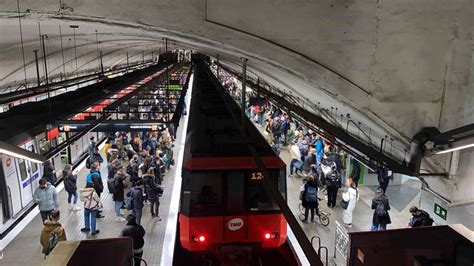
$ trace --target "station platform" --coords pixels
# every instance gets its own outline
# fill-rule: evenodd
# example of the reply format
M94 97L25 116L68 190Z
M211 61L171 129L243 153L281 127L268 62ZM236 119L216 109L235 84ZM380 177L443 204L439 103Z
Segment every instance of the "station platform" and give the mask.
M332 209L327 206L327 198L321 190L318 191L318 196L323 199L319 204L319 210L330 213L330 224L326 227L320 224L316 216L314 223L304 223L300 221L301 225L309 239L315 236L321 237L321 245L327 247L329 252L328 265L347 265L339 253L334 260L335 247L336 221L342 225L343 209L338 205L342 198L342 192L346 191L342 187L338 192L336 208ZM389 185L386 194L389 199L391 208L389 212L392 222L386 229L406 228L410 217L409 208L413 205L417 206L420 199L421 191L421 182L411 179L400 185ZM377 186L361 184L359 187L360 198L353 213L353 223L351 228L345 228L348 232L369 231L372 221L374 210L371 209L371 203L374 196ZM303 184L303 177L294 174L294 178L287 178L287 199L288 205L295 216L299 218L301 214L299 206L301 202L299 199L300 188ZM290 171L290 164L291 158L286 146L281 148L280 156L287 165L287 175ZM257 126L263 134L263 127ZM325 261L324 253L321 260Z
M67 240L82 240L118 237L125 226L126 222L119 222L115 220L114 203L112 198L112 194L108 193L107 184L107 163L101 164L101 172L104 185L104 191L101 196L101 201L104 207L101 212L105 217L97 220L97 228L101 232L97 235L91 238L90 233L84 233L79 230L84 226L83 217L83 209L76 211L68 210L67 193L63 188L58 194L59 198L60 222L65 229ZM143 211L141 223L146 232L143 258L147 263L147 265L160 265L162 246L164 241L173 186L175 179L176 166L172 166L165 176L162 185L165 186L163 195L160 199L159 215L163 219L160 221L152 218L149 209L151 205L145 204ZM4 256L0 261L1 265L19 266L22 265L41 265L44 260L44 256L41 252L40 237L42 225L39 213L26 225L16 237L3 251ZM77 184L78 188L85 187L85 180L89 170L85 166L85 162L78 166L78 177ZM184 130L182 126L177 131L177 139L181 139ZM132 212L122 208L121 212L123 217ZM175 157L179 155L178 147L174 147L174 151ZM129 163L123 159L122 164L125 165ZM78 206L84 205L78 199ZM100 154L105 158L102 149ZM58 190L62 187L62 183L58 188Z

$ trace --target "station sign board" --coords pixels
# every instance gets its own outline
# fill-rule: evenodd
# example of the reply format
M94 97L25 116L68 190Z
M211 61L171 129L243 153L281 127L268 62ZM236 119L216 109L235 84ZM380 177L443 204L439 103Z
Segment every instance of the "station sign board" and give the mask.
M130 124L126 123L101 123L91 131L96 132L116 132L121 131L125 132L140 131L160 131L164 128L162 123L139 123L135 124L131 123ZM70 124L59 124L58 127L59 132L82 132L90 125L85 123L72 123Z

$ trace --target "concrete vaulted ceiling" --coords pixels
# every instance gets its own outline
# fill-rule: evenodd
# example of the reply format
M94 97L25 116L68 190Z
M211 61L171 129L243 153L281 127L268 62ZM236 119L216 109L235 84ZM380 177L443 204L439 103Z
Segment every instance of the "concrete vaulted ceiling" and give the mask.
M92 72L98 69L96 31L100 49L104 54L105 67L126 63L125 53L129 52L131 62L140 62L144 51L146 60L151 58L151 52L163 51L163 37L169 38L171 47L191 48L213 56L220 55L221 62L237 69L241 64L240 57L248 58L248 69L265 80L314 104L320 103L323 108L337 107L340 113L350 113L355 121L362 122L363 128L370 128L376 137L393 136L397 156L402 158L412 136L424 126L433 126L445 131L474 122L473 0L454 0L447 2L431 0L408 1L366 0L265 1L237 0L146 0L134 1L116 0L108 1L86 0L2 0L0 4L0 89L15 88L25 80L18 14L18 4L21 18L27 81L34 83L36 77L33 50L39 49L38 22L42 33L48 35L47 45L50 76L59 77L61 71L71 76L76 70L72 29L68 25L79 25L76 34L79 72ZM439 171L446 170L445 159L440 159L433 166ZM59 25L62 29L63 50L60 42ZM63 68L61 49L66 54Z

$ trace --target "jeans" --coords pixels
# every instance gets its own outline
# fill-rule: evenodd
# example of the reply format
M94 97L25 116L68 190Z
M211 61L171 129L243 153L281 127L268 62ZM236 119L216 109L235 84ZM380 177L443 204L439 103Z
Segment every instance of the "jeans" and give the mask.
M150 201L151 203L150 207L150 211L152 216L154 215L158 216L159 214L159 204L160 206L159 200L155 200L157 201Z
M302 161L296 159L292 159L290 163L290 175L293 175L294 170L293 170L295 167L295 174L298 170L301 171L302 171L303 164Z
M307 207L305 209L305 219L307 222L308 218L309 210L311 213L311 221L314 221L314 218L315 208L311 208Z
M321 160L323 156L321 155L316 155L316 162L318 167L321 163Z
M96 219L98 211L99 210L93 210L84 208L84 220L85 228L90 229L92 233L96 233Z
M336 201L338 189L338 187L334 186L329 186L327 187L328 197L328 207L335 207L336 205Z
M78 199L78 195L76 191L72 193L68 192L68 201L69 205L71 202L72 196L73 198L73 204L76 204Z
M279 134L274 134L274 140L275 144L280 144L281 135Z
M41 217L43 224L45 220L49 219L50 213L51 215L52 210L47 210L49 211L40 211L40 212Z
M122 205L122 201L114 201L115 205L115 215L116 217L120 217L120 210Z
M386 224L377 224L379 225L372 224L371 227L372 228L369 230L374 231L386 230Z
M140 208L134 208L133 211L133 213L136 217L136 223L139 225L141 225L142 209Z

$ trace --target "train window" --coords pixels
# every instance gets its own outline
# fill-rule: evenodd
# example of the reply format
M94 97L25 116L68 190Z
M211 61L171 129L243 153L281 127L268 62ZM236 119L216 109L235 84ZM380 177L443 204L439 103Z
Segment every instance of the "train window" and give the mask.
M41 138L43 139L39 140L39 148L40 154L44 155L46 153L51 149L51 143L45 138Z
M20 173L22 181L25 181L28 177L28 175L26 169L25 160L21 159L18 159L18 163L20 171Z
M36 163L31 162L31 167L32 173L36 173L38 169L38 164ZM30 151L34 153L36 153L34 146L30 146Z
M191 177L188 180L188 186L190 193L190 215L197 214L203 215L210 214L220 213L222 208L222 173L193 173Z
M265 186L264 182L263 182L262 178L258 178L260 174L251 172L249 173L248 192L248 202L250 210L251 211L274 210L278 210L278 206L272 197L264 186ZM275 176L272 175L271 178L275 179Z
M228 213L237 212L241 212L245 210L244 193L244 176L242 172L228 172L227 175L226 193L224 194L227 196L226 207L226 212Z

